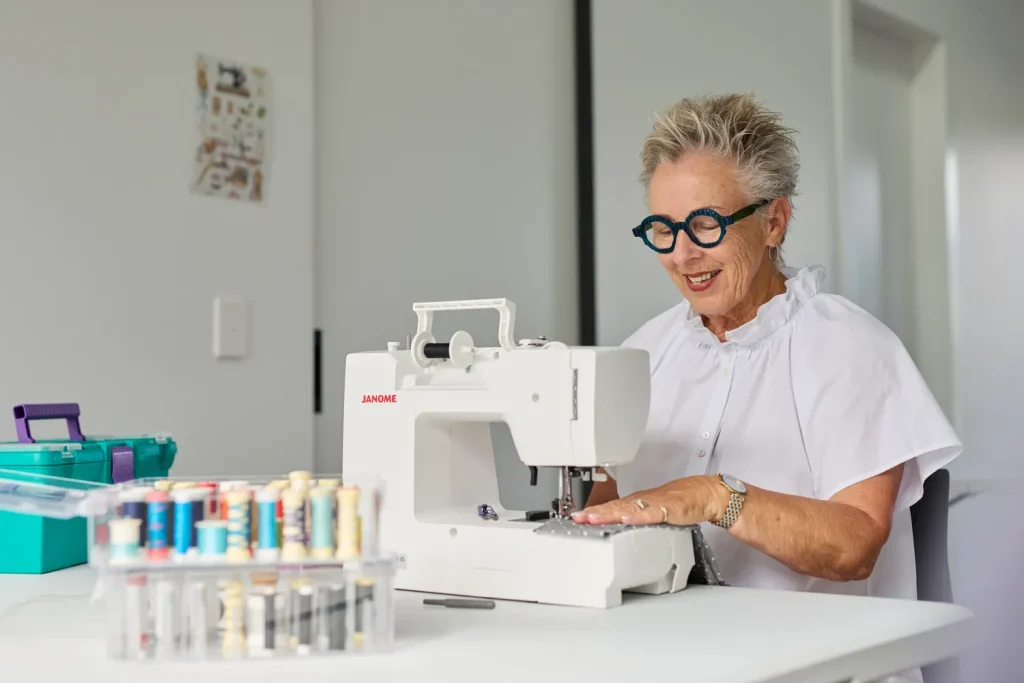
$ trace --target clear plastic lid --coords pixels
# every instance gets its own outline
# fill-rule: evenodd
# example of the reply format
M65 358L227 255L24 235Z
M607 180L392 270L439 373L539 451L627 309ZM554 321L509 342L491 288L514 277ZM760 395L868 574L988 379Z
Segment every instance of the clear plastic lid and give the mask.
M106 484L49 476L30 472L0 469L0 510L34 514L52 518L68 519L75 517L102 514L107 508L108 493L113 488Z

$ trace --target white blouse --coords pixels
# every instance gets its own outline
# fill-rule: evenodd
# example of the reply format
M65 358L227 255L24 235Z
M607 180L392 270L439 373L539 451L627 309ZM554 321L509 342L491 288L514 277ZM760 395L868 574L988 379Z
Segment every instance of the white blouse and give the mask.
M687 476L726 473L755 486L779 492L826 500L844 488L905 463L891 535L870 578L855 582L836 582L803 576L709 523L701 526L725 580L735 586L916 599L916 571L909 507L921 497L923 480L961 454L962 445L900 340L881 322L846 299L820 290L825 270L817 266L785 271L787 290L762 306L754 320L726 334L726 342L720 342L685 301L647 322L623 344L645 349L650 353L652 392L647 433L634 461L610 471L622 496Z

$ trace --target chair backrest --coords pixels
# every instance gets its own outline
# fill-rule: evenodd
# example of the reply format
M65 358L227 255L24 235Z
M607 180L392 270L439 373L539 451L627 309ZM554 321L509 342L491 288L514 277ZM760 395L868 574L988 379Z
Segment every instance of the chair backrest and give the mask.
M912 530L915 548L918 600L945 602L953 602L948 553L948 523L950 476L948 470L940 469L925 480L922 498L911 507ZM921 668L924 683L961 683L959 659L954 657L927 665Z
M910 508L916 560L918 599L928 601L953 602L948 553L948 521L950 478L948 470L940 469L925 480L922 498Z

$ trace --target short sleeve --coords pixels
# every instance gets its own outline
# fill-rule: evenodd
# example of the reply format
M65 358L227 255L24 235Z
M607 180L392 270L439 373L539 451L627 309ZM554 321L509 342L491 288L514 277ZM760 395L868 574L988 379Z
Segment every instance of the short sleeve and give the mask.
M846 301L844 305L834 304L828 315L815 316L819 321L794 333L792 352L794 396L817 498L825 500L848 487L904 463L902 483L896 502L896 510L907 509L921 498L925 479L948 464L962 452L962 444L900 339L879 321Z

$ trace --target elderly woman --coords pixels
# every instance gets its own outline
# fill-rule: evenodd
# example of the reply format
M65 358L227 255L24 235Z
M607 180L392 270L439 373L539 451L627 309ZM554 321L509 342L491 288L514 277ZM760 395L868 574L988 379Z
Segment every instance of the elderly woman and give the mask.
M595 484L586 508L573 516L578 523L703 524L723 577L730 585L916 599L915 562L909 508L921 496L923 480L961 453L961 444L899 339L882 323L846 299L821 291L825 273L819 266L795 270L782 266L781 250L790 221L799 161L791 130L749 96L731 95L680 101L659 119L642 146L641 159L650 212L632 232L654 254L684 296L681 302L646 323L624 343L650 352L652 396L646 435L634 461L609 473L608 481Z

